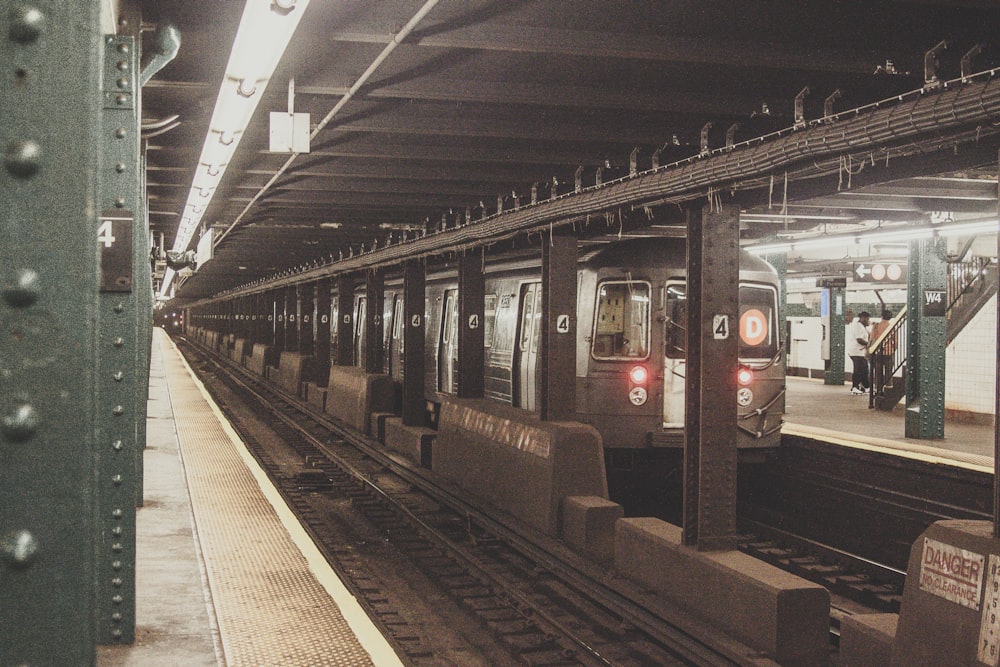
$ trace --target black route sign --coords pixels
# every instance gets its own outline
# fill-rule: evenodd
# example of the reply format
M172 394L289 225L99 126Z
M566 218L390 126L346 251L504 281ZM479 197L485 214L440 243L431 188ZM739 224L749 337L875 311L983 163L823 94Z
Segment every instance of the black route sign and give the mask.
M97 240L100 253L101 274L100 292L131 292L133 283L133 254L132 233L133 217L131 211L116 209L102 212L97 233Z

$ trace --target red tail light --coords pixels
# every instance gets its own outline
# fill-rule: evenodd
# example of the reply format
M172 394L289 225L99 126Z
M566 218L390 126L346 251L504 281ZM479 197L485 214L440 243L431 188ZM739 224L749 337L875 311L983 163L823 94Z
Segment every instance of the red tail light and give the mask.
M749 368L741 367L738 371L737 378L738 384L742 386L747 386L751 384L753 380L753 372Z
M637 385L642 385L646 383L648 379L648 370L643 366L634 366L629 370L628 375L631 382Z

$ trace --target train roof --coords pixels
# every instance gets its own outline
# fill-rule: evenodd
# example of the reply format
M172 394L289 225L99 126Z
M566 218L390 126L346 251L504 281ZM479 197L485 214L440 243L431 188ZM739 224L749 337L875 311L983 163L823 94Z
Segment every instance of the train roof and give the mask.
M684 268L686 253L686 239L674 237L646 238L626 239L581 252L580 261L586 265L595 267L610 266L644 266L663 265ZM770 280L776 279L777 272L769 263L757 256L740 250L740 268L743 273L758 273Z

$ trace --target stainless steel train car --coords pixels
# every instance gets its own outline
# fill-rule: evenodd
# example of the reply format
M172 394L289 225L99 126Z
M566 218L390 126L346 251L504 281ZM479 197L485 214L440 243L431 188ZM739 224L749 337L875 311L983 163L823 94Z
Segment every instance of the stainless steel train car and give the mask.
M687 312L684 239L625 240L580 253L578 268L576 398L578 420L594 425L601 433L607 451L681 447L683 442L685 397L685 344ZM740 269L739 368L735 369L739 385L736 409L739 417L738 447L745 450L774 448L778 444L784 405L785 380L778 307L778 277L773 268L761 259L742 252ZM534 411L541 308L541 271L539 259L489 259L485 279L485 397ZM426 292L425 393L430 424L443 394L454 394L457 388L458 288L454 267L428 271ZM386 281L384 313L385 372L401 381L403 355L401 282ZM353 300L355 361L362 359L366 298L362 287Z

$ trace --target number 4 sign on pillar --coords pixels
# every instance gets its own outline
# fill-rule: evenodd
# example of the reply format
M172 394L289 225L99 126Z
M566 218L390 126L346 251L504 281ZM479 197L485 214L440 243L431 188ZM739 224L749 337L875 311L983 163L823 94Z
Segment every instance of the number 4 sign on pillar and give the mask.
M131 292L133 279L133 258L132 235L133 216L130 211L122 210L103 211L97 231L97 240L100 252L101 277L100 292Z

